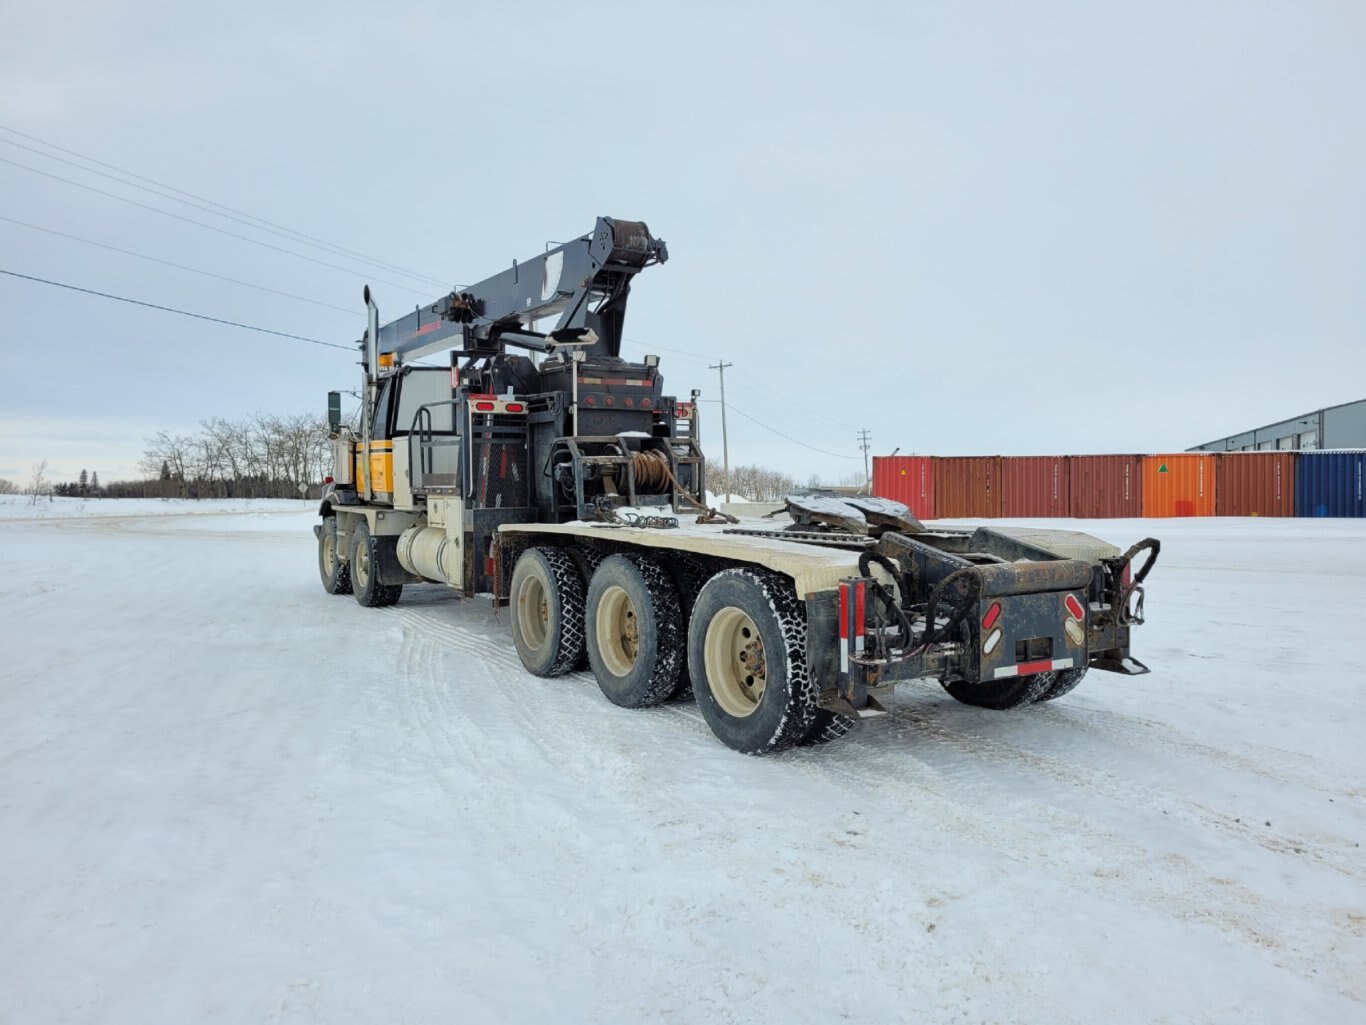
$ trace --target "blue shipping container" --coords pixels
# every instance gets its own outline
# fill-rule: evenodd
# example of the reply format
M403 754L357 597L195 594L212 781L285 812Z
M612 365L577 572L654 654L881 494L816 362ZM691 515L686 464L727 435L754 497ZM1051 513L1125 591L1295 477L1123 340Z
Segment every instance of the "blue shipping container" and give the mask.
M1298 455L1295 474L1295 515L1302 517L1366 517L1366 495L1363 490L1366 473L1366 451L1332 451L1310 452L1301 451Z

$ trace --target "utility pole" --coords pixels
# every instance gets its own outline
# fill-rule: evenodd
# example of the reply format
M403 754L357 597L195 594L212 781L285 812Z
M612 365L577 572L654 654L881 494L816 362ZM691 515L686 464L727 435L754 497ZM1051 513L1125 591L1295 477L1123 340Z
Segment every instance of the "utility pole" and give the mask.
M723 465L726 481L726 502L731 503L731 492L728 455L728 441L726 421L726 404L724 382L724 370L734 364L722 361L715 365L709 365L709 369L715 369L719 371L720 383L720 398L722 407Z
M865 486L871 494L871 480L869 470L870 432L864 427L859 433L862 450L864 454L865 466Z

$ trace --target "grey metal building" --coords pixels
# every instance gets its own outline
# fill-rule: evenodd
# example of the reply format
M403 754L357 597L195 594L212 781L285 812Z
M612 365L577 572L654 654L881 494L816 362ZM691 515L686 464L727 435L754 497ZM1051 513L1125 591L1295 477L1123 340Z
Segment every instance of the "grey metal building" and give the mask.
M1354 402L1337 405L1239 433L1191 448L1186 451L1238 452L1244 451L1336 449L1366 449L1366 398Z

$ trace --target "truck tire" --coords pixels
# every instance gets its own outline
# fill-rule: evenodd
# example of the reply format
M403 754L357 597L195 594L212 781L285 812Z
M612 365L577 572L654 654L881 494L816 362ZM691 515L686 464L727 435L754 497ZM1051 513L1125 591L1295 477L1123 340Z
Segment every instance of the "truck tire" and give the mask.
M606 556L602 552L582 546L564 549L578 570L585 595L593 573ZM590 669L587 652L585 643L573 668L576 671Z
M1054 670L1025 676L977 683L962 681L943 683L944 689L959 702L979 707L996 710L1011 710L1033 703L1054 684L1057 674Z
M384 557L380 547L386 545L393 546L397 543L395 538L377 538L372 536L364 518L357 516L352 531L350 565L351 586L357 602L364 607L389 607L398 602L403 588L402 584L387 585L380 582L380 569Z
M1076 688L1087 674L1088 666L1074 668L1057 671L1055 680L1050 687L1036 698L1036 702L1051 701L1066 695Z
M816 688L807 671L805 610L788 580L775 574L735 567L711 577L698 595L688 633L688 662L698 707L714 734L727 746L742 753L759 755L788 748L807 739L817 718Z
M685 654L685 623L676 587L664 566L656 558L631 554L615 554L604 559L595 570L588 589L585 634L589 662L601 690L612 703L631 709L662 704L676 689Z
M337 525L335 516L328 516L324 520L319 533L319 550L318 554L320 575L324 589L328 594L337 595L352 594L352 589L350 565L339 558L337 546Z
M812 725L806 737L800 742L800 746L819 746L833 742L851 733L859 724L857 720L847 715L819 707Z
M513 641L522 663L529 672L542 677L559 676L574 669L582 654L584 643L584 584L576 565L563 550L532 547L522 553L515 566L509 588Z
M708 579L707 569L699 559L686 552L672 553L666 565L677 589L683 610L685 625L691 621L692 611L702 587ZM676 688L667 700L674 701L685 701L693 698L693 687L689 669L685 656Z

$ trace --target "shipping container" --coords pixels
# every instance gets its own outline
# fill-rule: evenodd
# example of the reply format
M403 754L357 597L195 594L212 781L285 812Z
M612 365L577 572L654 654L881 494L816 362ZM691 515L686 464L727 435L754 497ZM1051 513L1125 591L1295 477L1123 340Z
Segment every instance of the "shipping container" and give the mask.
M873 495L899 501L908 506L916 517L923 520L935 518L935 475L933 458L928 456L896 456L882 457L874 456L873 461Z
M1366 499L1363 492L1363 477L1366 473L1366 451L1328 451L1302 452L1296 461L1295 515L1309 517L1366 517Z
M935 457L934 462L934 480L935 518L997 518L1002 515L1001 474L1001 456L984 457Z
M1216 465L1219 455L1206 452L1144 456L1142 462L1143 490L1142 501L1143 517L1162 517L1211 516L1216 514Z
M1028 457L1002 457L1001 483L1003 514L1008 517L1066 517L1071 515L1070 499L1069 456L1032 456Z
M1093 455L1089 456L1073 456L1069 458L1071 515L1080 518L1137 518L1142 516L1142 490L1141 457L1134 455Z
M1219 455L1216 476L1216 511L1219 516L1267 516L1286 517L1294 515L1295 469L1295 455L1288 452L1249 452Z

